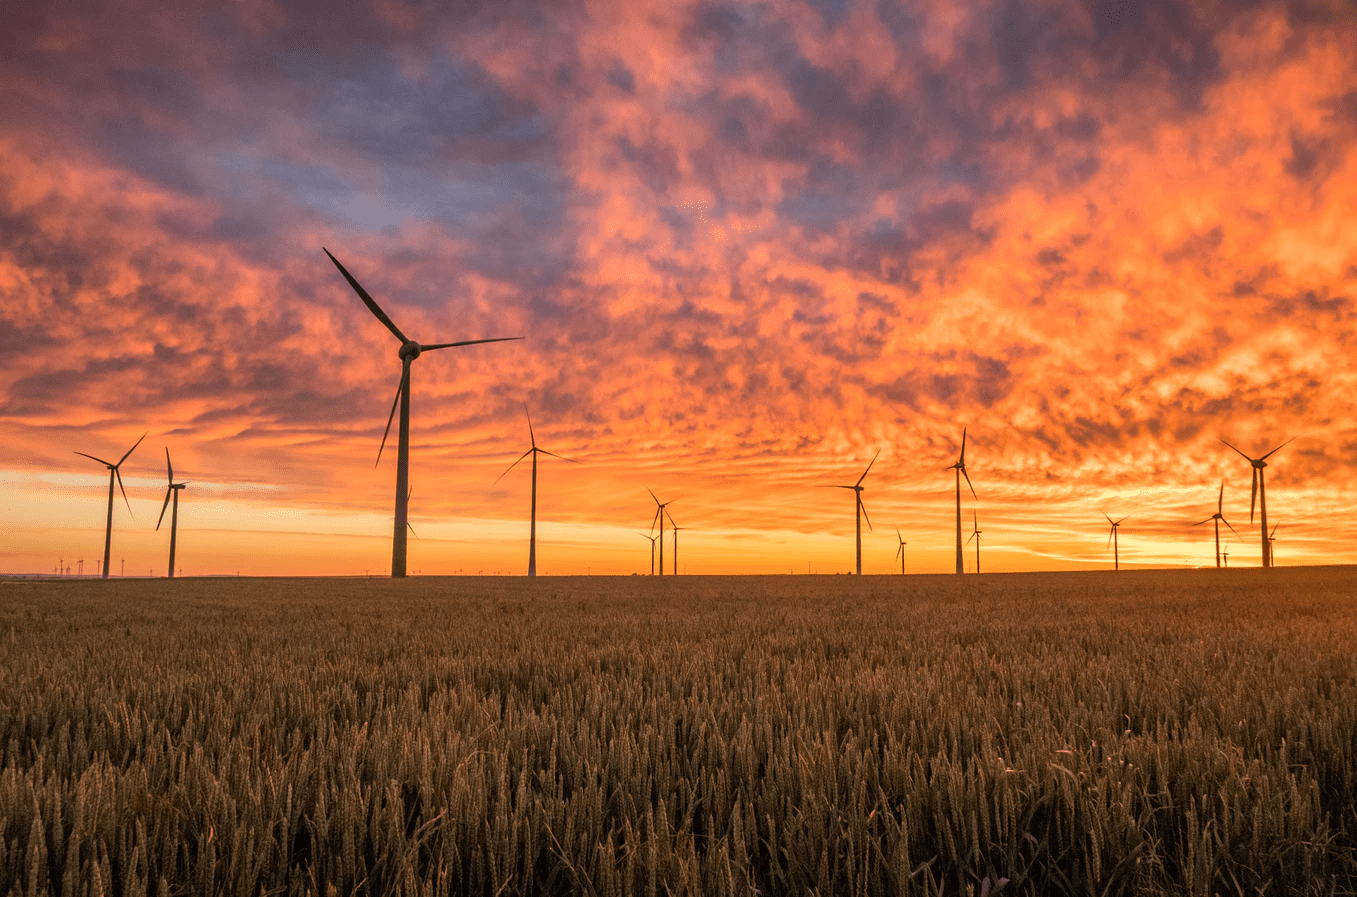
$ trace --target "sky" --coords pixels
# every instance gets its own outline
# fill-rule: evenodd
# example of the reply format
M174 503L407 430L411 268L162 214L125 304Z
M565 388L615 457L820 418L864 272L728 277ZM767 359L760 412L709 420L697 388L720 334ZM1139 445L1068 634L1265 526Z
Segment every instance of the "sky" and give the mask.
M165 493L167 448L180 481L178 565L185 574L382 574L390 565L395 452L377 453L400 374L399 343L366 309L321 250L334 252L403 330L425 344L518 335L524 340L426 353L412 367L411 573L525 573L530 470L500 475L529 445L526 405L540 446L582 463L543 459L538 476L539 573L648 573L654 490L680 527L680 573L846 573L854 567L854 508L850 485L880 452L864 483L863 569L869 573L906 572L951 572L955 553L954 461L967 430L965 531L982 530L982 571L1108 568L1107 515L1119 520L1122 566L1214 565L1211 524L1222 481L1232 566L1260 563L1260 531L1249 523L1250 468L1221 438L1256 456L1294 438L1268 461L1266 488L1277 564L1357 563L1357 5L1335 2L669 2L117 2L7 4L0 46L0 573L94 570L102 552L109 472L77 451L113 460L149 433L122 468L129 503L114 506L113 572L164 575L169 534L154 529Z

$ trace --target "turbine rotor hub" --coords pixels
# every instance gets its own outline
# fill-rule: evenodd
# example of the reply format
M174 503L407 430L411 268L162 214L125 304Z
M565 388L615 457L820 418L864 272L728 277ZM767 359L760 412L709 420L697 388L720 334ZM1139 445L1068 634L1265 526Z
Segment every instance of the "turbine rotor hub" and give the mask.
M1260 470L1268 466L1265 461L1262 460L1252 461L1254 467Z
M419 344L412 340L408 340L401 347L398 354L402 361L412 361L421 355L421 349Z

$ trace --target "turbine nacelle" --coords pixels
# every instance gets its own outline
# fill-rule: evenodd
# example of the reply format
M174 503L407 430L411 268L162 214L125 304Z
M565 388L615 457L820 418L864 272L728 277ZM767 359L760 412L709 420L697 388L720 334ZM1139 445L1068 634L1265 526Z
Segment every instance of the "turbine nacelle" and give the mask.
M403 362L412 361L419 357L422 351L420 344L412 340L406 340L399 349L398 356Z

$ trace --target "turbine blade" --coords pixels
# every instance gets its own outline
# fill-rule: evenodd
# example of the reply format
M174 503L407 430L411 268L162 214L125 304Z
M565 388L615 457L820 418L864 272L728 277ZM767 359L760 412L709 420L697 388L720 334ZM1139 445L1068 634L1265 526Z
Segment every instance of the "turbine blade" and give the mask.
M1221 521L1225 523L1228 528L1238 536L1239 534L1234 529L1232 525L1222 516Z
M897 526L896 530L897 532L897 539L901 542L899 543L904 544L904 541Z
M958 464L964 467L964 462L967 428L963 427L963 436Z
M496 484L520 462L534 451L530 449L513 462L492 484L492 486Z
M1241 456L1252 463L1254 459L1251 458L1236 447L1226 441L1222 438L1218 437L1221 442L1225 444Z
M651 490L647 486L647 491L651 496L654 501L655 501L657 505L660 505L659 500Z
M900 557L903 551L904 544L902 542L897 550L895 557Z
M1100 511L1110 524L1114 522L1111 519L1105 512L1101 511Z
M129 511L129 515L134 517L129 501L126 495L118 468L114 466L113 472L128 509Z
M533 448L536 448L535 441L535 434L532 425L530 413L526 404L526 401L523 404L530 432L530 441Z
M869 464L863 475L859 479L855 485L860 485L867 475L880 453L880 448L878 450Z
M440 344L420 345L421 351L430 351L447 348L473 345L503 341L513 341L525 339L521 337L497 338L481 339Z
M1299 437L1293 437L1264 455L1258 460L1264 460L1272 454L1284 447L1296 438Z
M173 485L173 472L168 449L166 446L167 468L167 478L169 483Z
M1199 526L1216 518L1212 517L1191 525L1195 526Z
M853 490L856 490L856 486L842 485L819 484L816 488L841 488Z
M380 321L403 343L410 342L407 338L378 305L375 301L338 260L323 247L324 251L372 313Z
M977 496L964 467L959 469L973 494L973 498L978 501L978 494Z
M971 541L975 540L978 534L973 532L967 540L965 544L969 545Z
M663 510L662 506L657 509L655 516L652 519L652 523L650 528L650 532L653 533L655 528L656 522L659 521L662 523L660 516Z
M374 467L379 464L381 455L391 427L397 407L407 384L409 372L408 365L403 372L387 423Z
M1223 513L1223 492L1224 480L1221 481L1219 496L1218 497L1218 513Z
M1115 532L1115 526L1113 529L1109 531L1109 538L1107 543L1107 547L1111 547L1112 539Z
M120 466L132 453L135 449L144 439L148 433L144 433L142 437L138 439L136 443L130 448L115 466Z
M103 464L107 467L111 468L115 466L109 462L91 455L81 452L73 452L75 453L91 459Z
M1269 540L1275 537L1275 534L1280 525L1279 523L1274 526L1272 532L1269 536Z
M407 518L407 526L412 534L414 535L417 540L420 538L412 525Z
M1255 504L1257 496L1259 472L1257 468L1253 468L1253 473L1250 512L1250 523L1253 523L1254 515Z
M157 532L163 520L164 515L169 505L173 489L167 489L167 490L161 514L156 525Z
M857 496L858 507L860 508L869 528L869 532L873 530L871 522L861 498L860 493Z
M571 459L543 449L536 449L539 453L551 456L564 461L578 464L582 462L575 459Z

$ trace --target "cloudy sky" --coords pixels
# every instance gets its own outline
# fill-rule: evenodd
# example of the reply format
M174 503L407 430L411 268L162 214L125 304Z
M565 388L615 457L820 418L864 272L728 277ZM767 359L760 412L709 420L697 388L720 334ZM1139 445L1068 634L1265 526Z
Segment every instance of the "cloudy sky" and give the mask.
M101 557L108 472L74 451L115 459L150 431L123 469L131 508L115 507L114 557L129 573L164 572L167 534L153 530L164 492L166 447L182 480L179 561L186 573L364 573L389 566L395 453L373 466L399 376L398 342L370 315L321 250L333 251L405 331L424 343L521 335L524 341L430 353L413 366L411 571L523 573L527 562L528 470L494 480L527 446L526 403L541 446L584 463L542 462L539 502L539 572L647 572L654 489L682 527L679 565L690 573L848 571L854 562L852 493L817 486L852 483L880 450L865 486L864 572L895 572L898 526L910 571L949 572L954 558L954 463L963 427L978 519L985 571L1107 567L1105 512L1120 519L1122 560L1134 565L1214 564L1209 517L1222 481L1232 566L1259 563L1259 529L1248 526L1250 467L1218 439L1258 455L1293 437L1266 469L1278 564L1357 561L1357 6L1335 2L668 2L323 3L6 3L0 56L0 572L40 571Z

